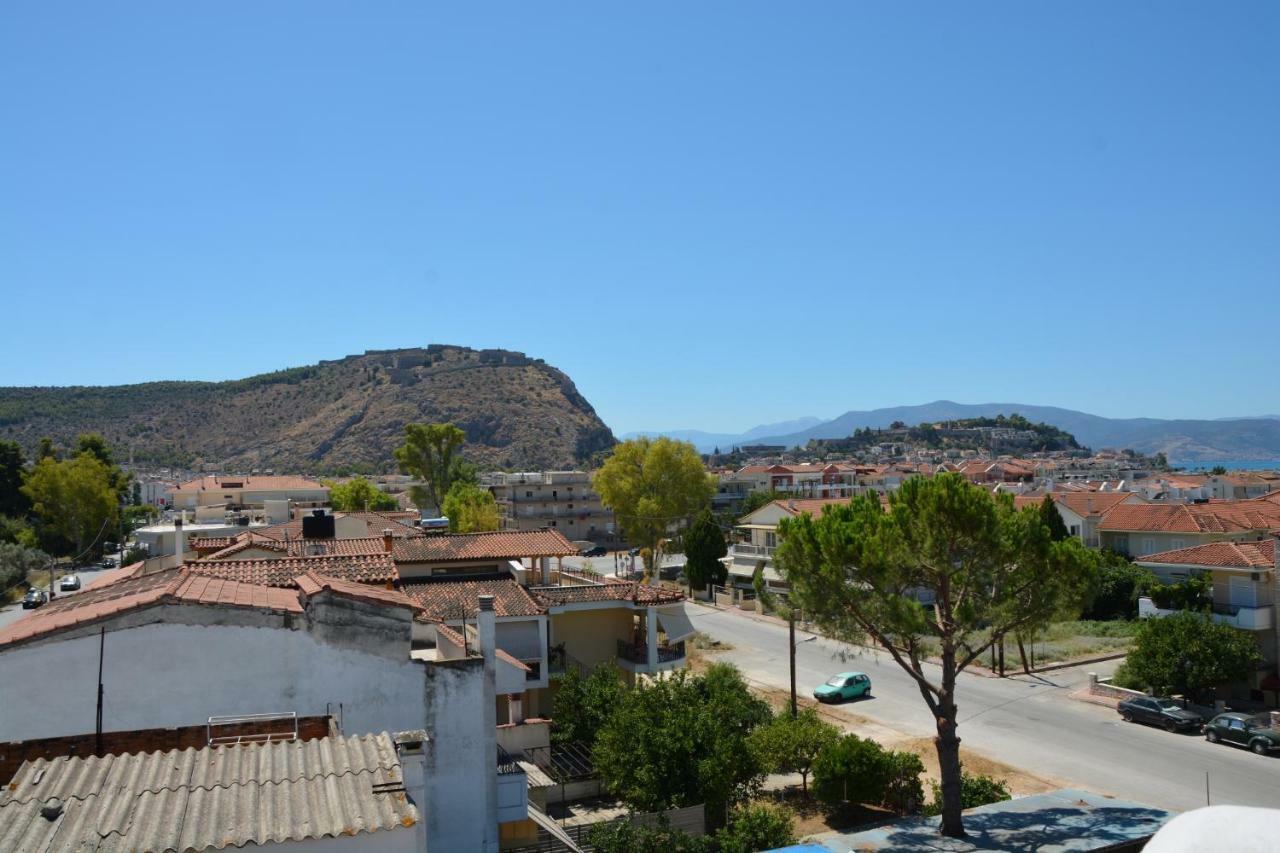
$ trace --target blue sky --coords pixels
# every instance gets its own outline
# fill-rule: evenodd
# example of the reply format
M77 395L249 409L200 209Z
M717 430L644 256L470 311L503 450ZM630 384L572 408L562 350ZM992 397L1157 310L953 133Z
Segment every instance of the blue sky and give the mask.
M614 430L687 427L730 431L777 419L945 399L1056 404L1113 416L1213 417L1280 412L1273 303L1280 286L1280 3L618 3L550 4L336 3L70 4L45 1L0 7L0 281L7 320L0 341L0 384L117 384L163 378L231 378L371 349L444 342L522 350L565 369Z

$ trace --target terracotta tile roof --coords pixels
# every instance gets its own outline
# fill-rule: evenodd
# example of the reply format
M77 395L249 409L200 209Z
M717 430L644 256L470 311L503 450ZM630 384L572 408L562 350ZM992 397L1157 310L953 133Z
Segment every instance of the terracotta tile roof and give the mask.
M1052 496L1055 501L1066 506L1078 515L1085 517L1092 515L1104 514L1114 507L1127 501L1136 502L1141 502L1133 493L1123 492L1071 492L1059 493L1055 492Z
M396 562L450 562L476 560L508 560L526 557L575 555L579 551L557 530L543 530L530 531L501 531L484 533L431 535L395 540L393 554Z
M361 556L385 553L385 544L381 536L336 539L295 539L281 540L251 532L239 536L228 546L202 558L209 560L222 560L229 559L244 551L256 548L274 551L289 557L338 556Z
M220 578L201 577L184 569L171 569L147 575L132 574L109 583L97 585L77 594L57 599L28 616L0 629L0 646L66 629L121 613L161 603L179 603L246 607L279 611L302 612L302 607L295 592L267 588Z
M544 608L510 575L495 575L468 579L428 580L402 584L401 590L423 607L423 618L433 621L454 621L473 618L478 611L478 596L483 595L494 595L495 613L499 616L533 616L543 614Z
M214 552L233 545L236 541L236 537L230 536L220 536L216 537L191 537L187 543L189 549L199 552Z
M1235 533L1259 530L1264 531L1280 526L1280 505L1263 500L1252 500L1197 504L1118 504L1105 514L1098 528L1105 531L1214 533Z
M232 579L242 582L272 587L291 588L296 586L296 578L310 570L328 577L368 584L385 584L397 579L397 572L389 554L379 554L348 556L287 557L267 559L231 560L203 560L186 564L186 568L195 574Z
M532 587L530 593L545 606L550 607L558 605L615 601L644 605L672 603L685 600L684 594L676 590L625 581L590 585Z
M1275 567L1275 553L1276 543L1273 538L1256 542L1217 542L1186 548L1151 554L1136 560L1139 564L1151 563L1249 569L1269 569Z
M295 577L295 583L304 595L309 597L323 591L328 591L339 596L373 603L403 607L419 613L422 609L420 605L401 590L381 588L370 584L354 582L321 574L314 571L308 571Z
M322 483L299 476L253 476L209 475L180 484L175 491L182 492L245 490L249 491L304 490L328 490Z

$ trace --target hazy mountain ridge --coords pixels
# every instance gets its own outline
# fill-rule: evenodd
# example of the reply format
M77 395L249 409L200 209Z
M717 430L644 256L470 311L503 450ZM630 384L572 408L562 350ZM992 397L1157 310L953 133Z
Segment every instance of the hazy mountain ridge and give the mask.
M1220 459L1280 459L1280 420L1264 416L1210 420L1181 419L1169 420L1148 418L1112 419L1064 408L1013 403L965 404L942 400L926 404L847 412L835 418L801 430L757 436L751 443L793 446L806 444L812 438L843 438L860 428L886 428L898 420L910 425L952 419L1019 414L1031 420L1051 424L1073 434L1083 444L1095 449L1107 447L1129 448L1146 453L1164 452L1171 460L1211 462Z
M614 442L613 435L564 372L518 352L433 345L423 348L377 351L227 382L155 382L129 386L0 388L0 437L15 439L31 452L45 435L66 446L79 432L98 431L126 457L131 451L137 461L186 466L202 460L233 471L268 467L278 471L317 472L393 470L392 450L402 442L404 423L418 421L453 421L467 432L466 457L481 465L530 469L575 467Z

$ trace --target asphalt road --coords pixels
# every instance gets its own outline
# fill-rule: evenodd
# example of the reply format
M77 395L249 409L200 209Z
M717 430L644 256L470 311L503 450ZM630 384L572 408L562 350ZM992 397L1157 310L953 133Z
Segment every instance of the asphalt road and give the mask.
M993 678L964 672L958 688L959 732L964 746L1004 763L1067 784L1141 803L1182 811L1206 804L1206 772L1211 803L1280 807L1280 757L1258 756L1239 748L1207 744L1199 734L1172 734L1152 727L1124 723L1113 709L1069 698L1068 694L1086 685L1090 670L1105 675L1113 666L1098 664L1027 677ZM838 671L865 671L873 681L872 698L845 703L837 708L864 717L880 727L910 736L934 736L933 722L914 680L886 655L820 638L797 645L797 692L803 695ZM690 604L694 625L710 637L733 644L733 649L718 656L737 665L748 679L774 688L789 689L786 625L755 619L743 613ZM866 732L871 737L884 734L883 729ZM812 635L797 631L798 642Z
M4 627L25 616L35 613L39 609L24 610L19 602L0 608L0 627ZM110 570L96 567L78 569L75 573L80 576L82 584L82 590L90 587L102 578ZM67 592L57 591L57 598L76 594L76 592ZM48 591L47 583L40 588Z

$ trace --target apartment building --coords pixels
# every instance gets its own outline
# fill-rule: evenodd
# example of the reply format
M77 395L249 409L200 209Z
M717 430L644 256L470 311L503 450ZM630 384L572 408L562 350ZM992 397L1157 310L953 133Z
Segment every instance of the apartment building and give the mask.
M307 478L294 476L274 476L208 475L181 484L168 493L169 505L176 509L191 509L210 506L223 506L229 510L262 509L267 501L288 501L295 507L318 507L327 505L329 500L329 488L321 483Z
M555 529L571 541L589 541L596 545L610 548L623 546L613 514L604 507L598 494L592 489L590 473L581 471L550 471L513 473L495 472L482 476L482 485L491 491L503 516L505 530L529 531L547 528Z
M1099 545L1135 559L1154 554L1215 542L1256 540L1270 530L1280 527L1280 502L1266 499L1244 501L1212 501L1204 503L1182 504L1157 503L1149 504L1121 503L1106 511L1098 525Z
M1280 540L1270 538L1245 542L1223 541L1147 555L1135 562L1149 569L1166 582L1177 582L1197 573L1210 575L1212 592L1211 619L1251 633L1264 659L1264 664L1243 683L1227 688L1233 697L1265 701L1272 705L1280 704L1280 677L1277 673L1280 649L1276 627L1277 586L1276 571ZM1162 617L1176 611L1159 608L1150 597L1139 598L1139 618Z

